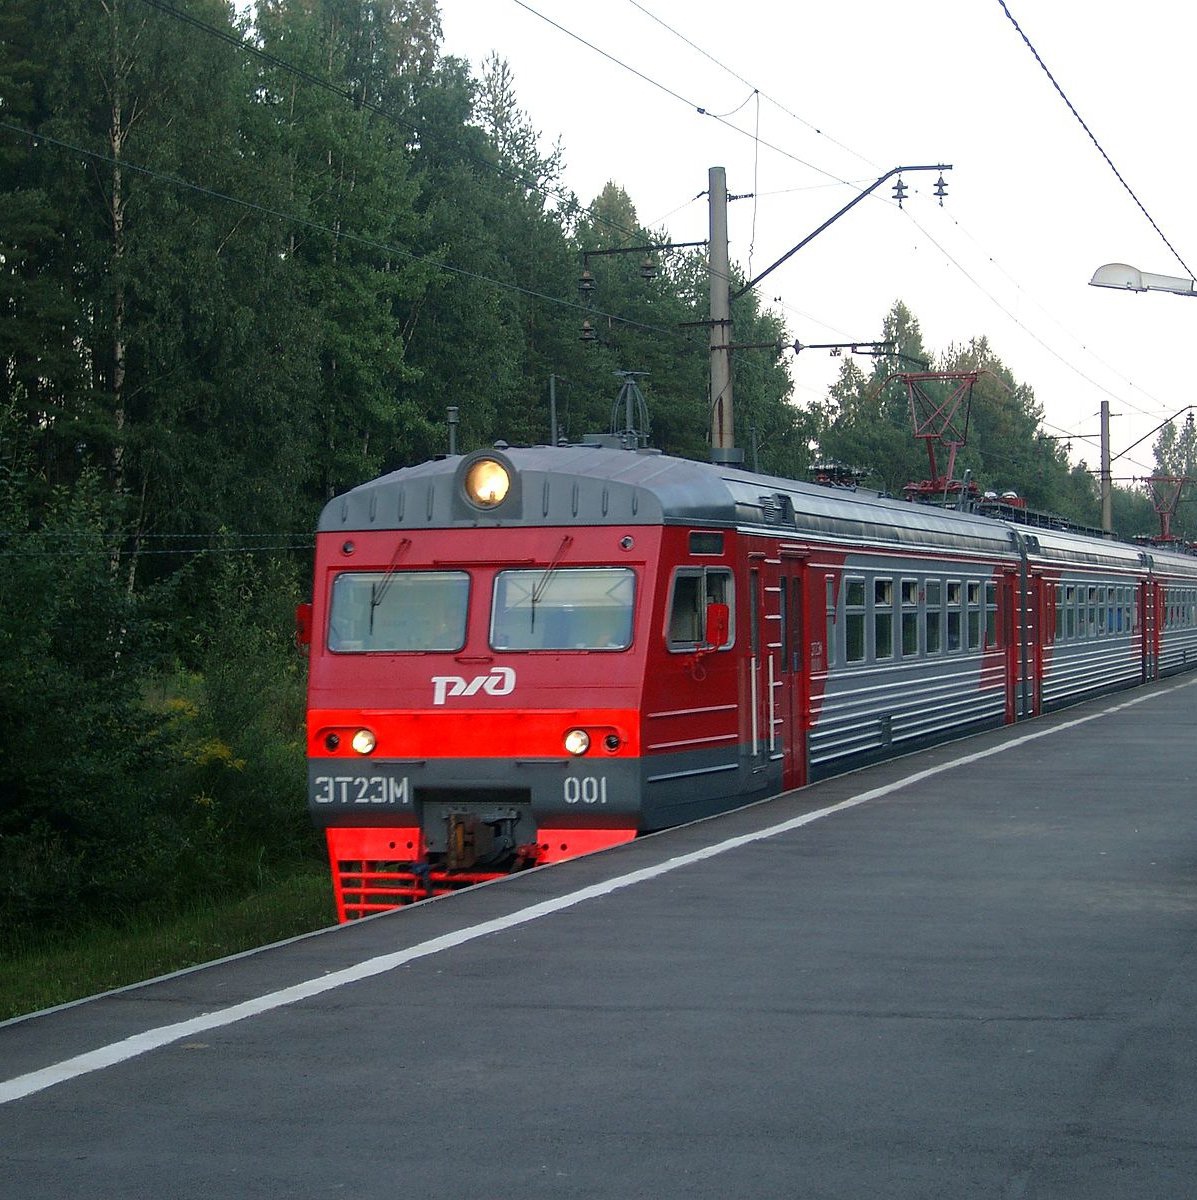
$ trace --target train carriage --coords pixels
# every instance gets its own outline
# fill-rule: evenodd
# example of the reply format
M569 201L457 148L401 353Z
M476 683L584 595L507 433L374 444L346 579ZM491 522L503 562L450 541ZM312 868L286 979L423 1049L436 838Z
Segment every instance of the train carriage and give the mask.
M823 777L1191 664L1197 651L1197 574L1183 555L1148 556L1137 548L1053 531L1030 531L999 520L601 444L480 451L394 472L330 502L319 521L313 598L308 730L310 810L326 833L339 916L346 920L527 866L566 858L750 802Z
M1153 674L1164 676L1193 668L1197 663L1197 558L1165 548L1152 548L1145 556L1152 576L1154 591L1150 626L1152 634L1148 657L1154 669Z
M1145 679L1146 648L1153 623L1145 614L1153 588L1149 558L1139 548L1062 531L1043 531L1035 535L1029 565L1032 595L1043 611L1040 637L1040 702L1044 711L1077 702L1097 692L1136 685Z

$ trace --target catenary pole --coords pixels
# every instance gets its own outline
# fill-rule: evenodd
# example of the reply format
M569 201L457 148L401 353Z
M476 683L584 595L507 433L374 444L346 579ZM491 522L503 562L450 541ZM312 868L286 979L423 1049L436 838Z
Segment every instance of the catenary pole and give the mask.
M1112 510L1112 491L1110 445L1110 409L1108 400L1101 400L1100 405L1101 484L1101 514L1103 534L1107 537L1113 537Z
M709 262L710 284L710 428L711 458L713 462L737 462L740 458L735 449L731 362L730 275L728 241L726 172L722 166L709 167Z

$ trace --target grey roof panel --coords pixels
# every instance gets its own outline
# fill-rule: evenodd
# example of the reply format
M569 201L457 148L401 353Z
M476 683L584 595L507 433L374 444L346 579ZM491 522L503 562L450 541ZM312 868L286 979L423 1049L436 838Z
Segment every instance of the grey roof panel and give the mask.
M325 506L318 527L321 532L541 525L559 526L603 524L642 525L673 524L768 528L784 536L871 546L978 553L1005 559L1017 556L1014 532L1037 535L1042 560L1087 558L1111 567L1138 565L1139 548L1072 534L1023 529L998 519L911 503L861 490L852 492L644 451L595 446L501 448L491 453L510 462L519 479L507 501L493 511L481 511L463 502L458 481L460 470L478 455L444 457L399 470L355 488Z

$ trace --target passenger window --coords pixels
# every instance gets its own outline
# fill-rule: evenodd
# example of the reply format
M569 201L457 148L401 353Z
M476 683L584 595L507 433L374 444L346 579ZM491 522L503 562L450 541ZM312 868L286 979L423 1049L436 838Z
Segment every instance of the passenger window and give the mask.
M917 580L903 580L901 586L902 615L901 620L902 656L907 657L916 656L919 652L919 635L918 588Z
M927 580L925 586L926 602L926 651L928 655L938 655L942 648L942 584L940 580Z
M894 649L894 633L893 582L889 579L879 578L874 580L874 611L873 615L874 631L874 651L876 659L888 659L893 657Z
M845 662L852 663L865 661L865 601L864 580L859 578L849 578L845 584Z
M967 585L967 595L968 599L967 610L968 648L972 650L980 649L981 640L981 611L980 606L981 586L979 582L969 581Z
M960 650L962 645L962 627L963 615L962 600L963 596L962 585L959 581L949 581L947 585L947 652L952 653Z
M986 646L993 649L999 645L998 628L997 595L997 582L987 582L985 586L986 604Z
M836 666L836 617L834 576L827 575L825 581L826 639L825 643L828 667Z

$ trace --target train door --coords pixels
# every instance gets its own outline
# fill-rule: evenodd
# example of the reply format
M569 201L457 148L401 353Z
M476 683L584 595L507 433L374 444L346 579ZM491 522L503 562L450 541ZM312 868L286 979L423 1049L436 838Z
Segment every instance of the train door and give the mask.
M766 568L765 555L750 553L749 586L749 614L750 618L747 705L752 765L753 771L764 770L773 756L777 742L775 682L777 675L775 630L777 626L777 586L765 577L762 568Z
M1002 628L1001 641L1005 648L1005 679L1006 701L1005 721L1009 724L1017 720L1022 714L1022 706L1019 699L1020 657L1021 595L1018 572L1010 567L1003 575L1001 596Z
M783 759L783 786L788 789L804 786L807 781L807 732L809 708L809 675L804 623L804 564L801 558L790 556L783 550L779 580L780 652L778 657L780 670L779 711Z
M1160 631L1163 601L1163 590L1154 580L1147 580L1140 584L1139 608L1140 624L1142 639L1142 677L1145 682L1158 678L1159 651L1160 647Z
M1044 640L1048 617L1048 597L1050 585L1046 583L1041 574L1024 569L1017 583L1017 601L1013 609L1013 637L1010 643L1011 656L1010 675L1014 685L1013 716L1017 720L1039 715L1041 708L1041 693L1044 670Z
M1054 587L1038 572L1033 571L1030 578L1029 597L1029 614L1027 626L1030 643L1028 693L1029 708L1025 715L1038 716L1041 712L1042 686L1045 669L1045 648L1047 636L1049 609L1049 593L1054 599Z

